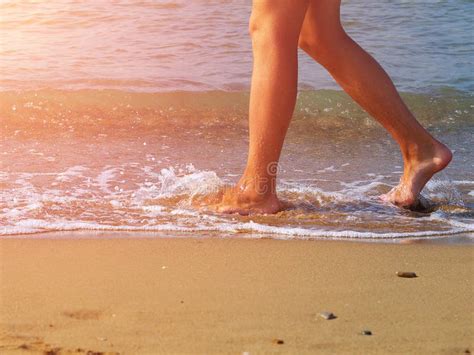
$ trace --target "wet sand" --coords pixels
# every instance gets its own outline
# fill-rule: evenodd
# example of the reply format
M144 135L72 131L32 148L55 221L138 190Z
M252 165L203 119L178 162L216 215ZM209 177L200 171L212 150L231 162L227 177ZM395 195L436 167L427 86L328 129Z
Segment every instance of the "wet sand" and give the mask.
M33 353L66 354L72 353L145 354L168 353L260 353L264 352L305 353L425 353L462 354L474 351L474 291L473 287L474 249L472 245L402 244L384 244L341 242L226 239L182 239L76 238L70 233L62 233L63 239L29 238L0 240L0 354ZM396 271L414 271L419 277L410 279L397 277ZM317 314L324 311L333 312L337 318L327 321ZM371 330L372 336L361 335L362 330Z

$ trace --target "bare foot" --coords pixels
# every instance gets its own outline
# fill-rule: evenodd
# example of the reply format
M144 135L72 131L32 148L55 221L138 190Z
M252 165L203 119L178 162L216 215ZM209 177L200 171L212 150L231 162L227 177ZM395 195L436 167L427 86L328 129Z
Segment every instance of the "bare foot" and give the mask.
M405 164L403 176L401 177L399 185L386 194L379 196L383 201L392 203L403 208L410 208L418 204L419 196L420 192L433 175L442 170L449 164L452 158L452 153L446 146L441 143L436 141L434 147L430 148L427 152L423 152L423 157L409 160Z
M275 194L261 194L257 192L248 191L237 186L236 187L230 188L224 191L221 202L215 206L215 211L222 213L246 215L255 214L273 214L278 212L283 208L281 203Z

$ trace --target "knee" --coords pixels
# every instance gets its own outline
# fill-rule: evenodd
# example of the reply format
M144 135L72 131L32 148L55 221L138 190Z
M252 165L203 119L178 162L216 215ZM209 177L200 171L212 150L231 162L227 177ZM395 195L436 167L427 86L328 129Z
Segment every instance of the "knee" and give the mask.
M299 37L298 46L307 53L317 61L323 65L329 64L342 54L350 38L342 28L336 32L332 31L330 35L322 34L313 34L316 32L307 33L303 29Z
M257 15L253 13L252 13L250 17L248 29L249 34L251 38L255 36L262 27L264 24L264 20L261 15Z
M320 52L320 42L313 36L307 36L302 33L299 38L298 43L299 48L306 52L310 55L310 52Z
M252 13L249 23L249 33L254 47L265 47L272 46L273 48L284 47L293 47L296 49L298 42L298 33L291 30L291 26L287 26L278 14L273 13L270 9L268 12L264 12Z

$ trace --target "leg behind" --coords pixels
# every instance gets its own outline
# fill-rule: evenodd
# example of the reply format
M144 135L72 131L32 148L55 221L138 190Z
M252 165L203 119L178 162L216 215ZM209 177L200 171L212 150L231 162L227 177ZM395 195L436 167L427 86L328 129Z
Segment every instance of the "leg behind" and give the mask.
M404 161L404 172L399 185L381 198L402 207L408 207L416 203L419 194L425 185L433 175L447 166L451 160L452 154L448 148L429 134L420 124L403 101L389 76L374 58L365 51L346 34L340 21L340 0L311 0L301 30L299 40L299 46L318 62L326 68L333 77L350 96L382 125L386 128L399 145Z

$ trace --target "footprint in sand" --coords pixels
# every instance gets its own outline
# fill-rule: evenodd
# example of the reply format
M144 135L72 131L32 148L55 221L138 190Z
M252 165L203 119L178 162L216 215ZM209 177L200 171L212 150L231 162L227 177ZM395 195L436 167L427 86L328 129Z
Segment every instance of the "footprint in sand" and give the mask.
M94 310L80 309L82 310L68 311L64 311L63 310L62 315L66 317L75 319L80 320L98 320L103 317L104 312L100 310Z

